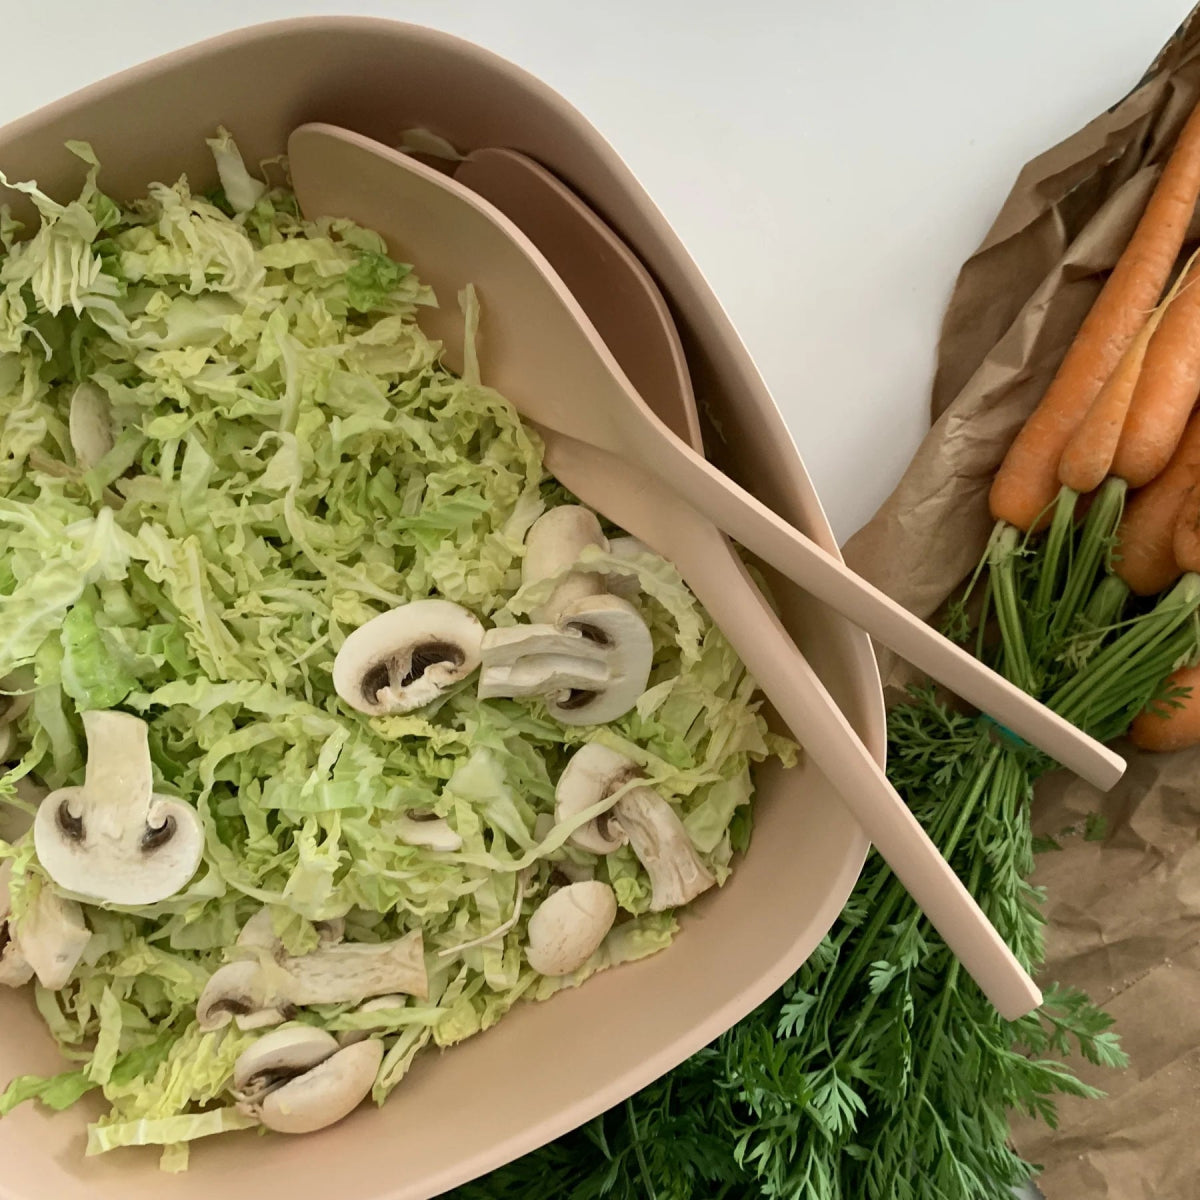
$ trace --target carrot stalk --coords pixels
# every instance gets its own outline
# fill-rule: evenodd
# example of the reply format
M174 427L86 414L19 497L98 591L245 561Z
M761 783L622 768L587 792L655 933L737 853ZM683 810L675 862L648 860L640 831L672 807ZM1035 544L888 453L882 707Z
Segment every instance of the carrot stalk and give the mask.
M1200 743L1200 666L1190 666L1174 671L1166 680L1167 696L1154 701L1134 719L1130 730L1130 739L1140 748L1151 751L1173 751L1183 749Z
M1200 476L1200 412L1189 420L1174 454L1164 470L1146 486L1132 494L1118 528L1113 570L1137 595L1148 596L1157 594L1174 582L1182 572L1174 553L1174 531L1177 517L1186 495Z
M1200 192L1200 108L1198 104L1189 116L1132 237L1109 276L1039 404L1019 432L994 479L989 498L992 516L1028 531L1043 518L1059 486L1058 469L1062 453L1100 391L1157 304L1179 253Z
M1144 486L1162 471L1174 452L1200 391L1200 264L1187 271L1184 286L1162 317L1159 329L1151 336L1112 463L1112 472L1125 480L1133 487Z
M1149 345L1167 310L1178 294L1197 256L1192 254L1166 296L1150 315L1145 324L1129 344L1112 374L1104 384L1065 448L1059 463L1058 476L1062 485L1082 494L1089 493L1098 487L1109 473L1122 438L1131 403L1138 385Z

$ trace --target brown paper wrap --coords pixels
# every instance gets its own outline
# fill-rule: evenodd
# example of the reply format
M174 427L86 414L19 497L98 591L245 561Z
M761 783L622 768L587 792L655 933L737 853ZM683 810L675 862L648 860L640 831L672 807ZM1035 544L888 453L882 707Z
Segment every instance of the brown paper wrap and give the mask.
M1025 166L981 247L961 270L944 320L932 401L933 426L899 485L875 517L844 548L849 563L913 611L929 618L977 564L993 524L986 507L989 483L1011 439L1047 385L1079 324L1134 226L1169 148L1200 93L1200 7L1159 55L1139 86L1083 129ZM1155 757L1130 750L1130 772L1108 796L1059 774L1040 785L1034 814L1038 832L1080 831L1087 813L1102 811L1109 829L1102 841L1088 841L1078 832L1060 838L1063 850L1041 855L1035 882L1047 890L1048 954L1044 977L1081 987L1112 1013L1133 1065L1123 1073L1082 1068L1083 1078L1109 1093L1103 1101L1062 1101L1060 1130L1018 1118L1013 1140L1024 1157L1045 1167L1038 1183L1049 1200L1197 1200L1200 1184L1200 750ZM903 665L883 663L890 683L905 679Z

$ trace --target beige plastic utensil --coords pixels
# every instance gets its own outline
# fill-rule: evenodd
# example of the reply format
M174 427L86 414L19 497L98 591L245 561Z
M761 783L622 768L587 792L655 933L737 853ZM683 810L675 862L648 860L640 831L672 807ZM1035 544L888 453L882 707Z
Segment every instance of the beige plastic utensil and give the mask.
M739 653L789 727L795 731L919 905L1001 1014L1014 1019L1040 1004L1040 992L905 805L761 597L717 528L648 472L605 451L555 432L547 435L547 466L582 499L671 559ZM354 161L322 164L323 146L345 146L336 133L308 126L297 131L289 143L293 180L305 215L351 216L384 234L394 244L408 240L429 258L413 264L440 297L447 294L430 272L447 270L440 253L442 238L458 236L454 221L439 225L441 197L434 191L413 197L386 177L370 178L371 215L365 218L358 203L362 171ZM491 304L520 305L525 297L492 294ZM552 378L571 388L572 373L568 367ZM446 330L448 347L457 346L462 331ZM488 340L482 350L490 365L496 346ZM490 305L486 283L480 289L483 306ZM525 379L520 392L527 394L532 385ZM476 245L481 261L489 248ZM443 183L436 171L420 168ZM497 279L484 269L482 280ZM355 156L365 147L350 145Z
M614 457L572 445L569 470L576 484L590 471L588 491L605 493L608 516L672 559L810 757L845 799L873 836L886 836L885 858L998 1009L1012 1019L1041 1003L1041 994L920 827L758 589L727 538L679 498ZM472 152L455 172L455 178L492 203L529 237L575 297L640 395L666 424L702 453L702 442L690 375L674 322L657 286L637 258L571 190L533 160L512 150L490 148ZM558 442L555 438L547 463L553 471Z
M1124 772L1125 761L992 671L879 591L716 469L664 425L637 394L579 306L528 238L494 207L456 181L370 138L323 123L301 125L288 139L293 181L303 209L310 213L337 213L393 235L395 243L422 248L422 275L444 299L473 282L483 305L480 336L492 382L550 442L564 436L572 441L557 449L558 474L570 488L570 443L588 444L646 469L726 533L803 588L1018 735L1101 789L1111 788ZM462 342L461 318L449 306L425 312L422 324L451 351ZM604 513L604 495L587 497L573 488L586 501Z

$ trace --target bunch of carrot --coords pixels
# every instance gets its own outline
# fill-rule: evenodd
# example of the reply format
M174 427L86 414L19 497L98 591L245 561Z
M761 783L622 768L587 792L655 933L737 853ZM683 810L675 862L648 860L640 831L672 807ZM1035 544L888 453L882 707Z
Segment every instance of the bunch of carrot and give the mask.
M1009 675L1064 713L1086 710L1089 690L1127 686L1131 695L1145 690L1154 701L1133 723L1132 737L1147 748L1176 748L1200 742L1200 669L1188 664L1200 654L1200 460L1200 263L1195 255L1175 271L1200 194L1200 104L1189 116L1133 234L1080 328L1048 389L1009 449L991 487L989 502L997 525L987 560ZM1108 638L1078 677L1043 678L1048 662L1070 663L1077 638L1090 631L1094 649ZM1038 573L1026 606L1018 601L1017 560L1030 554L1031 536L1045 532L1036 552ZM1130 597L1157 597L1158 603L1121 621Z

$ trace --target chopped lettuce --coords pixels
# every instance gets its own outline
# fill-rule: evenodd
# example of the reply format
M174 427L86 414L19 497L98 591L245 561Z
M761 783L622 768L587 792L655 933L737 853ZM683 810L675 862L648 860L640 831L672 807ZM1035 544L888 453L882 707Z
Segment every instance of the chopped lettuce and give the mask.
M148 720L156 790L194 802L207 833L203 867L182 893L138 911L85 910L94 935L72 980L62 992L37 991L38 1008L72 1068L52 1078L17 1078L0 1097L0 1115L29 1098L59 1109L99 1087L111 1109L90 1131L89 1154L129 1145L163 1145L165 1168L182 1169L191 1140L252 1124L229 1092L233 1064L255 1034L197 1029L195 1002L248 918L268 904L277 936L294 955L316 947L315 922L344 917L349 939L374 942L422 929L430 978L430 998L368 1015L340 1005L305 1010L299 1018L334 1030L369 1029L387 1045L373 1095L382 1102L425 1045L450 1046L490 1026L521 998L544 999L600 970L663 949L677 928L672 914L648 914L648 879L629 850L600 859L566 844L567 826L550 830L555 782L574 748L596 738L632 757L679 812L702 858L721 882L747 837L752 763L795 750L766 731L751 679L670 564L655 556L584 552L588 569L632 577L656 648L650 686L633 711L603 729L558 726L539 702L477 701L470 680L418 713L370 719L345 707L331 687L332 660L349 633L381 611L432 594L460 603L491 625L521 621L553 584L520 587L524 537L534 519L565 495L544 470L539 440L498 393L485 386L486 359L453 376L416 320L435 297L375 234L339 220L303 221L291 194L252 177L230 135L211 140L222 188L197 196L183 179L123 208L103 194L91 149L71 144L88 169L79 198L63 205L21 182L41 221L23 242L7 212L0 219L0 678L23 668L37 684L32 704L17 720L11 769L0 769L0 809L13 807L20 776L57 788L83 780L82 711L120 706ZM522 956L527 918L566 861L612 883L625 915L590 961L564 980L537 976ZM68 419L70 395L86 379L106 396L113 447L86 471L75 464ZM458 852L408 846L397 832L413 809L443 816L463 841ZM18 916L29 879L48 887L28 843L0 851L14 860L13 909ZM459 298L469 329L478 313L471 291ZM517 918L502 936L464 948Z

